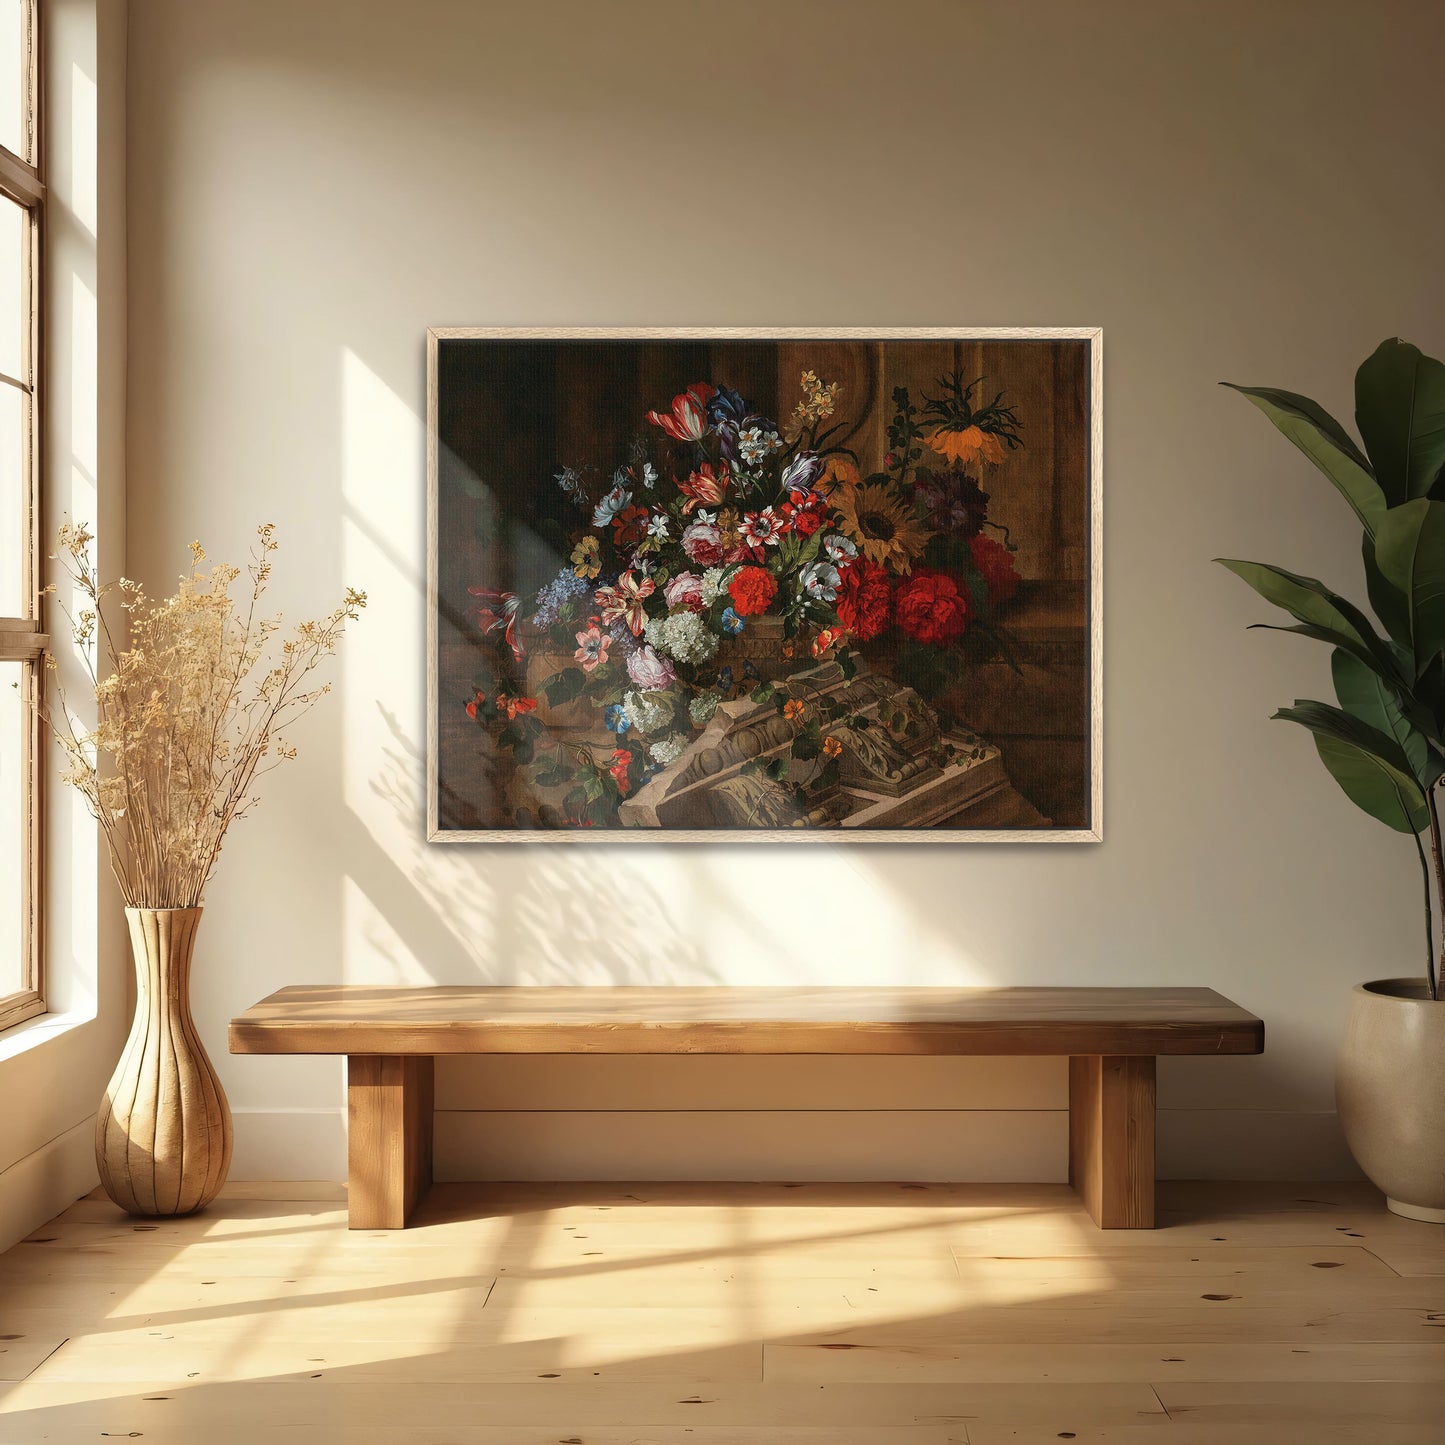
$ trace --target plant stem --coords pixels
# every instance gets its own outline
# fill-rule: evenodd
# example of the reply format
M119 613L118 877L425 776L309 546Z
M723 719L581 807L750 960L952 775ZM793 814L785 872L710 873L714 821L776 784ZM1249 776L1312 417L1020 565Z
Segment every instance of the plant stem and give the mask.
M1413 833L1412 838L1415 844L1421 868L1424 896L1424 909L1426 936L1426 967L1427 989L1433 998L1435 990L1434 936L1430 871L1425 852L1418 833Z
M1442 850L1441 827L1435 787L1426 788L1426 797L1431 829L1432 852L1434 864L1437 894L1445 900L1445 866L1442 862ZM1441 967L1432 967L1427 978L1427 983L1430 999L1438 1001L1440 996ZM1442 964L1445 964L1445 938L1442 938Z

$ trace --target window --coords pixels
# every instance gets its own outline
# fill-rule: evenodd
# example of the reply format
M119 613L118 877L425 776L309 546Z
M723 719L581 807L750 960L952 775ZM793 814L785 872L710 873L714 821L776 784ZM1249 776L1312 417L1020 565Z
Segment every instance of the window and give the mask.
M40 582L40 524L37 408L40 340L39 295L44 194L39 131L37 0L0 0L0 1029L43 1011L40 933L40 779L42 748L37 704L42 683L44 644L37 593Z

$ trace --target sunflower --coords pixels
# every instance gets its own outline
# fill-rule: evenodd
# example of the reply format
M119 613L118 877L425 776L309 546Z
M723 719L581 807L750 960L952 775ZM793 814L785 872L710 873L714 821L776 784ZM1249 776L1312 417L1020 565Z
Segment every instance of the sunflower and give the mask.
M900 574L910 573L914 559L923 552L929 535L887 483L869 482L853 488L841 488L830 498L839 516L839 527L856 542L863 556Z

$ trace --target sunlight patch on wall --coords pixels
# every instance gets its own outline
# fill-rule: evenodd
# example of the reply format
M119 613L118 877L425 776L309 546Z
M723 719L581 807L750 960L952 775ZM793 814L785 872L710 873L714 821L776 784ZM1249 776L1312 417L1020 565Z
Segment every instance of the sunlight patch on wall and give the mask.
M70 69L71 95L70 102L70 158L71 168L69 206L72 215L93 239L98 231L98 103L96 81L76 63Z

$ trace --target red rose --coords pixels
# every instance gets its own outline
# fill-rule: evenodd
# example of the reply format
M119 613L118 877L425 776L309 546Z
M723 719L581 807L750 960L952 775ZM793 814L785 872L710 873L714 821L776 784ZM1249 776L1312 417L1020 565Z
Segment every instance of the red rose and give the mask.
M886 628L890 620L891 591L887 572L884 567L863 557L859 557L841 571L841 581L835 606L841 623L860 641L868 641Z
M725 551L720 530L715 523L693 522L682 534L681 545L688 558L696 564L705 568L715 567L724 561Z
M997 539L980 532L969 540L975 565L986 583L990 604L995 605L1006 602L1016 594L1020 580L1014 561L1014 554Z
M764 613L777 594L777 584L771 573L762 567L750 565L739 568L728 583L728 591L738 615L744 617Z
M911 638L929 644L944 646L956 641L964 632L972 618L972 608L966 588L954 577L933 569L915 568L912 574L900 583L894 597L895 618L902 631Z

